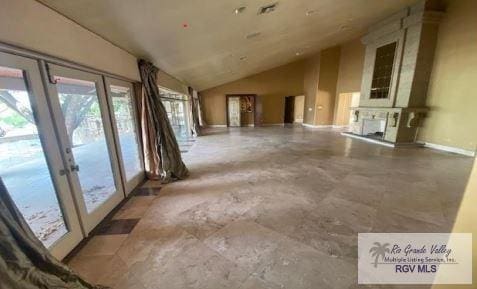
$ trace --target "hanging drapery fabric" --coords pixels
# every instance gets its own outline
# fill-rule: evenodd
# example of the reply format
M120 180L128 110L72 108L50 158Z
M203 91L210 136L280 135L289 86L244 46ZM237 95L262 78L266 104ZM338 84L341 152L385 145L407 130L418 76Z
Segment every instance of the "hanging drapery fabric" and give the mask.
M139 67L142 83L142 98L140 102L141 106L141 126L146 167L146 171L149 178L154 179L159 179L165 183L180 179L185 179L188 175L188 170L183 162L177 141L170 123L165 109L160 99L157 83L157 76L158 68L151 63L144 60L139 60Z
M199 113L198 104L199 106L198 99L198 95L196 91L191 87L188 87L189 94L190 98L190 109L192 117L191 127L192 131L196 136L200 136L201 134L201 130L199 118Z
M33 233L21 214L10 197L0 177L0 288L5 289L41 289L45 288L84 289L93 289L106 288L108 287L96 286L90 284L73 272L65 265L53 257Z
M198 91L197 93L197 106L199 118L199 123L200 127L206 127L207 125L205 121L205 118L204 113L202 108L201 97Z

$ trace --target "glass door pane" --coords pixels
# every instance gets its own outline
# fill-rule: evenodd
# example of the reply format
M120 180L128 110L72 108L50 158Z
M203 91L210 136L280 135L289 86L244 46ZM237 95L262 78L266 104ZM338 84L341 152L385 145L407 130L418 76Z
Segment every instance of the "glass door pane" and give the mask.
M64 235L68 230L61 210L40 139L37 126L33 116L32 106L30 102L30 95L26 88L22 70L9 68L0 66L0 174L12 198L37 237L48 247Z
M126 193L130 193L144 178L144 170L139 143L138 128L136 121L136 111L132 96L133 90L132 84L119 80L107 78L106 81L111 106L110 110L114 112L113 117L117 140L120 146L118 149L120 151L121 165L125 180Z
M114 180L101 114L99 102L95 84L94 82L75 79L64 77L55 76L59 100L71 148L71 152L75 160L75 166L81 168L78 172L78 176L87 210L90 213L112 196L117 190Z
M64 155L71 171L70 176L75 193L81 202L81 217L86 225L85 231L89 231L107 215L124 197L122 188L111 126L102 77L97 75L49 64L51 77L54 84L50 86L52 98L52 104L56 121L60 131Z
M47 106L37 61L0 52L0 175L11 197L36 236L48 247L57 258L62 258L81 240L82 236L64 169L49 111Z

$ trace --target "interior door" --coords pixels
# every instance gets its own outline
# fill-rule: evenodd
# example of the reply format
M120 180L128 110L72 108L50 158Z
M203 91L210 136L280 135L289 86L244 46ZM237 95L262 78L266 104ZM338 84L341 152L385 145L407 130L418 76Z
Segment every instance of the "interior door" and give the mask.
M103 79L98 75L55 65L48 64L49 90L51 107L59 136L63 158L70 170L69 179L75 197L77 201L80 216L85 232L89 233L124 197L124 193L121 180L118 156L115 146L113 132Z
M229 126L232 127L240 127L241 125L240 112L240 97L228 97L228 110Z
M335 124L336 125L349 125L350 119L350 109L352 101L352 93L340 93L338 97L338 101L336 109Z
M105 80L108 97L109 110L113 112L111 116L115 134L116 143L119 144L118 148L120 164L126 194L132 193L130 192L143 181L145 176L142 152L140 145L138 119L137 114L137 110L133 96L134 92L132 83L107 77L106 76Z
M37 59L36 60L0 52L0 175L12 199L35 234L52 253L56 257L61 259L79 243L83 237L67 178L67 172L62 159L46 98Z

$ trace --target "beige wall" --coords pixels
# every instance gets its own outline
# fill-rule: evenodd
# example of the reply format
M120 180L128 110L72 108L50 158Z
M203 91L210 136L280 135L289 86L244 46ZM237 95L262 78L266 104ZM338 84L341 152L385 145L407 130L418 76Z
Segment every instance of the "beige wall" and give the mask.
M179 93L188 94L188 86L183 82L177 79L172 76L161 70L158 73L157 77L157 81L158 85L163 87L174 91Z
M135 80L139 80L136 57L121 49L100 37L34 0L0 0L0 42L14 45L68 60Z
M331 125L333 122L335 105L336 91L340 59L340 47L337 46L321 51L320 62L320 70L319 75L318 90L315 107L316 108L314 125Z
M304 119L304 123L312 125L314 124L315 116L315 109L316 99L318 88L319 73L320 61L320 53L317 54L307 59L305 64L304 79L305 106Z
M216 87L205 90L200 92L205 121L209 125L226 125L226 103L225 98L226 94L256 94L261 98L263 115L262 116L263 124L272 124L283 123L284 119L284 97L303 94L303 85L304 61L298 61L293 63L282 66L260 73L235 81Z
M439 27L437 44L426 104L431 110L418 134L418 139L422 141L474 151L477 143L477 121L475 115L477 104L476 82L477 78L477 1L471 0L460 0L458 1L448 1L446 13Z
M306 60L304 76L305 106L305 116L304 123L312 125L332 125L335 106L336 88L338 76L340 56L340 47L337 46L323 50Z
M365 52L365 48L359 38L348 42L341 45L341 50L339 72L337 84L337 96L341 93L347 93L360 92L361 88L361 84Z
M297 123L301 123L303 122L304 112L305 96L303 95L299 95L301 96L296 96L294 102L294 122Z

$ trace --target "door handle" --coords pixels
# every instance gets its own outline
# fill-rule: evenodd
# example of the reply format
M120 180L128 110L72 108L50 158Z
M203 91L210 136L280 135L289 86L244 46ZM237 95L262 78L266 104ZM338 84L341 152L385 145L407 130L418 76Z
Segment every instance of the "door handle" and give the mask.
M72 172L77 171L79 171L79 165L72 165L71 164L70 169Z

